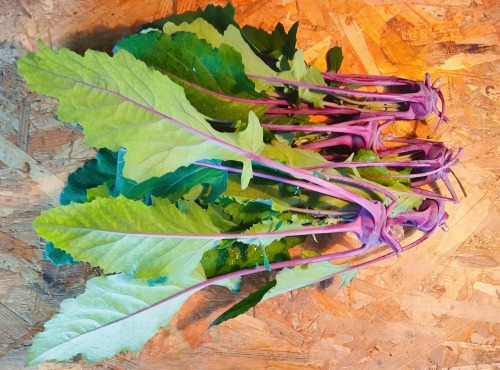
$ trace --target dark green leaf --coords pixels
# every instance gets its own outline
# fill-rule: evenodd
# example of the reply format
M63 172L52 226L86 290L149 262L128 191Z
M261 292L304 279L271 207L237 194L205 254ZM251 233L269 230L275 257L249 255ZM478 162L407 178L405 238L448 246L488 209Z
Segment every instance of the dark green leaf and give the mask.
M248 224L251 225L257 222L268 219L279 215L279 212L273 210L272 202L247 201L243 202L237 202L231 199L230 201L225 200L224 212L231 216L233 221L238 224L244 225Z
M287 59L292 59L295 52L296 36L298 25L297 21L290 29L288 33L285 30L282 24L278 23L272 33L268 33L262 29L253 27L248 25L244 26L241 31L245 40L261 58L267 62L271 67L276 68L276 64L283 55Z
M288 59L292 59L296 51L295 44L296 46L296 37L299 24L299 22L298 21L293 24L288 33L285 40L282 50L283 55Z
M46 260L50 260L54 265L58 266L68 264L74 265L78 263L78 262L74 260L70 254L63 250L55 247L53 243L49 241L45 245L43 253L43 258Z
M327 64L327 68L329 72L338 72L341 66L343 59L343 55L341 47L335 46L328 51L326 56Z
M221 33L225 31L230 24L238 28L239 26L234 19L235 9L229 2L223 9L221 6L208 5L202 13L202 18L211 24Z
M141 29L155 28L156 29L161 30L166 23L169 22L179 25L184 22L189 23L193 22L196 18L202 18L214 26L219 32L223 33L227 27L231 24L239 28L238 24L234 21L235 9L229 2L224 8L220 6L209 5L202 11L190 11L179 14L175 14L144 25Z
M128 179L127 186L120 192L129 199L139 199L143 197L149 205L151 196L162 198L168 198L171 202L175 202L195 186L201 184L207 186L207 190L200 195L205 203L211 203L216 200L222 192L224 192L227 186L227 172L198 165L193 164L186 167L180 167L175 171L158 178L152 178L144 182L138 184Z
M223 322L236 317L246 312L250 309L258 304L266 293L277 284L277 280L272 280L266 284L256 291L252 293L242 300L220 315L217 319L213 321L209 328L218 325Z
M198 111L212 118L233 121L242 120L247 121L250 109L260 118L269 107L268 105L251 103L231 100L214 94L220 94L241 99L258 100L262 99L264 95L257 93L254 84L246 75L240 54L231 47L222 43L219 48L214 48L204 40L199 39L195 34L186 32L177 32L171 36L160 32L150 32L152 33L133 35L122 40L118 43L116 49L125 49L144 62L170 77L177 83L183 86L188 99Z
M96 158L85 163L84 166L69 175L67 182L60 196L60 205L67 205L71 202L82 203L87 199L87 190L96 187L105 183L108 181L114 181L116 176L117 153L104 148L98 151Z
M202 184L206 189L201 195L201 199L206 203L213 203L227 187L227 172L193 164L186 167L180 167L176 171L138 183L123 176L122 173L124 164L123 157L125 151L113 152L107 149L101 149L97 154L95 159L88 162L81 168L77 170L68 177L68 181L60 197L62 205L67 205L71 202L82 203L87 201L87 191L103 185L108 186L111 196L117 196L121 194L130 199L142 200L150 205L152 197L168 198L171 202L175 202L197 185Z

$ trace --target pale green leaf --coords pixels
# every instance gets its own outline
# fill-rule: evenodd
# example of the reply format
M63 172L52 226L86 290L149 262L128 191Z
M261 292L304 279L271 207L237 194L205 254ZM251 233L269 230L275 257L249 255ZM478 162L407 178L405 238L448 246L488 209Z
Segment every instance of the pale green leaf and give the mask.
M339 288L341 288L346 285L353 281L353 280L357 273L359 269L354 269L344 272L341 276L341 280L339 284Z
M216 319L211 325L212 327L232 318L239 316L258 304L275 296L297 289L309 286L331 275L339 272L346 268L348 264L342 265L335 265L327 261L307 265L303 265L288 269L284 269L276 275L276 278L248 296L238 303L227 310ZM313 253L311 256L317 254Z
M94 278L88 281L85 292L74 299L68 299L62 302L60 312L52 317L45 325L45 331L35 336L27 359L27 364L38 364L51 360L68 360L81 353L86 360L92 363L124 351L137 351L162 327L168 326L172 318L188 298L203 286L194 286L206 280L202 269L198 268L179 282L158 282L142 279L134 279L128 275L119 274ZM229 279L216 283L232 290L239 290L239 279Z
M410 188L405 185L401 183L396 183L387 188L390 190L402 191L406 193L397 192L394 194L397 199L397 203L395 207L391 211L389 215L390 217L394 217L398 214L402 212L407 212L411 210L417 209L421 204L424 201L425 197L416 194L412 192ZM389 199L385 198L384 204L387 205L390 203Z
M87 51L83 57L66 49L55 52L45 46L36 53L30 53L18 61L19 72L27 79L29 88L59 99L58 117L64 121L80 123L84 128L87 145L117 150L122 146L126 148L124 176L137 181L141 181L173 171L182 166L186 166L198 160L209 159L234 160L242 162L244 167L242 182L244 188L251 175L251 162L246 156L234 153L231 146L248 150L248 132L222 133L212 128L203 115L196 111L186 98L183 89L161 73L148 67L125 50L121 50L112 57L96 51ZM258 149L263 149L262 128L256 126L256 120L252 119L246 128L255 135L251 147Z
M290 269L288 268L283 270L277 274L276 278L277 282L276 286L269 290L262 299L261 302L280 294L311 285L333 274L337 274L349 266L346 264L340 265L336 265L326 261L310 264L308 264L306 269L304 266L297 266Z
M219 230L212 224L206 212L194 202L186 201L177 201L178 208L167 200L155 198L152 207L120 196L116 198L99 198L90 203L62 206L43 212L33 223L40 236L53 242L57 247L70 253L75 260L87 261L95 266L99 266L107 273L122 272L131 274L139 278L156 278L166 275L172 280L177 280L191 273L199 264L204 252L219 244L212 239L190 239L174 236L189 234L218 234Z

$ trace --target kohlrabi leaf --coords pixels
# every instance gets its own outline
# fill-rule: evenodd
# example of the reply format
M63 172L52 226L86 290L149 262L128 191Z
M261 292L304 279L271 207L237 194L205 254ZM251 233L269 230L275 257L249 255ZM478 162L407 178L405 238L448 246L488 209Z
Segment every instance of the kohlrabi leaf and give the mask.
M45 331L35 336L26 361L28 365L40 364L50 360L67 361L79 353L86 360L92 363L124 351L137 351L162 327L168 326L172 318L186 300L199 289L185 290L205 280L202 273L195 271L176 282L154 283L145 279L136 279L124 274L97 277L88 281L85 292L74 299L67 299L61 303L60 312L45 324ZM157 303L171 297L168 301Z
M197 185L202 185L207 189L201 195L201 199L206 203L212 203L227 187L227 172L194 164L180 167L173 172L138 183L132 180L125 178L122 174L124 163L122 155L118 156L118 152L113 152L107 149L101 149L93 160L89 161L82 167L71 174L68 178L68 182L61 195L61 204L68 205L71 201L80 203L94 199L100 194L108 192L113 196L123 195L129 199L142 200L147 204L151 204L151 197L168 198L171 202L175 202Z
M198 165L193 164L186 167L180 167L173 172L164 175L158 178L153 178L141 183L131 182L122 190L122 194L131 199L139 199L144 197L148 204L151 197L168 198L171 202L175 202L180 199L191 190L194 186L199 185L206 186L206 190L200 196L205 203L211 203L217 199L221 193L225 191L227 184L227 172Z
M425 199L423 196L413 193L410 188L405 185L400 183L396 183L388 188L406 193L402 193L398 192L394 194L397 199L397 203L395 207L391 211L389 215L391 217L395 217L399 213L403 212L407 212L411 210L417 209ZM390 204L387 198L385 205Z
M279 184L257 179L252 180L249 187L241 189L239 177L235 175L229 175L227 190L221 195L235 198L241 202L253 199L270 199L276 204L283 207L297 207L309 209L322 209L339 210L349 205L347 201L313 192L306 192L297 187L282 183Z
M74 260L70 254L65 251L54 246L52 242L49 241L45 244L43 254L43 258L52 262L56 266L68 264L74 265L78 263L78 262Z
M278 295L287 292L297 289L312 285L321 280L331 275L336 274L348 267L348 264L336 265L326 261L324 262L319 262L311 264L298 266L291 268L287 268L279 272L276 277L277 282L276 286L267 292L264 296L261 302Z
M242 314L258 304L268 299L283 293L315 284L317 282L333 274L335 274L347 268L347 264L341 265L335 265L327 261L305 265L301 265L291 268L287 268L281 271L277 274L275 279L247 297L220 315L210 326L213 326Z
M219 243L209 238L197 239L190 239L182 235L210 234L215 235L220 232L211 222L205 210L192 201L178 201L177 206L163 199L155 198L152 207L120 196L117 198L99 198L90 203L67 205L44 211L33 223L40 236L52 241L59 248L69 252L75 260L88 262L103 269L105 273L123 272L132 274L138 278L150 278L155 279L161 276L169 275L169 279L176 281L189 274L197 267L204 253Z
M256 291L252 293L242 300L227 310L211 323L210 327L218 325L223 322L236 317L246 312L250 309L258 304L262 299L265 294L272 288L276 286L277 281L274 279L269 282L260 288Z
M244 232L244 234L250 233L261 234L270 233L276 231L286 231L300 229L305 224L311 223L308 218L300 218L295 216L287 220L278 217L274 217L271 219L264 220L253 225ZM262 247L266 247L276 240L280 240L283 236L268 236L270 237L250 238L244 238L238 239L239 242L251 245L258 245Z
M91 188L87 190L87 197L85 201L86 202L90 202L98 198L107 198L112 196L110 192L110 187L112 187L108 184L106 183L104 184L96 186L98 187Z
M305 63L302 50L298 50L295 54L290 64L290 70L281 72L277 75L280 78L296 81L302 81L321 86L327 86L319 70L316 66L309 66ZM308 89L300 86L298 89L299 98L309 102L313 103L315 107L319 108L323 107L323 99L326 95L323 93L311 91Z
M273 203L264 201L254 200L244 201L242 202L236 201L230 198L224 198L219 201L224 207L223 212L231 216L231 220L238 225L252 225L256 223L279 215L281 213L273 208Z
M71 202L82 203L87 199L87 190L98 186L110 181L114 181L116 176L116 171L117 153L104 148L99 150L95 158L87 162L80 168L71 174L69 176L66 184L60 196L60 205L67 205Z
M29 53L18 61L19 72L26 78L29 88L59 99L58 117L68 122L78 122L83 126L86 137L85 141L89 145L117 150L122 147L126 148L124 176L139 182L155 176L159 176L202 159L236 160L243 163L242 187L246 186L251 177L251 161L244 155L235 153L230 147L251 150L249 146L257 152L263 149L262 129L256 120L250 119L246 130L238 133L222 133L215 130L186 98L183 89L158 71L149 68L126 51L121 49L113 58L102 52L87 51L83 57L66 49L56 52L43 45L37 53ZM255 115L250 111L250 117Z
M401 183L408 186L410 185L410 180L407 178L394 178L389 176L394 175L398 175L407 174L411 171L410 167L404 169L398 172L394 172L390 171L387 167L383 166L377 166L375 167L358 167L356 168L358 172L361 177L366 179L380 184L385 186L389 186L393 185L397 183ZM379 160L378 156L371 150L361 149L356 153L352 159L353 162L378 162Z
M328 71L331 72L338 72L341 66L343 59L343 55L341 47L335 46L328 51L326 55L327 67Z
M177 25L170 23L166 23L163 29L164 33L171 34L182 31L189 32L196 34L198 38L205 40L214 48L218 48L223 44L229 45L241 54L242 59L245 69L245 73L268 77L272 77L276 76L276 72L272 70L269 66L256 55L245 41L242 36L239 29L232 25L229 25L222 35L216 28L202 18L199 18L191 23L184 23ZM255 79L256 89L260 91L265 90L275 84L257 79Z
M282 24L278 23L270 34L262 29L247 25L244 26L241 31L243 36L249 45L259 54L262 59L266 60L269 64L276 65L281 57L283 56L288 59L292 59L295 52L296 36L298 25L297 21L290 29L288 33L285 30Z
M329 163L320 154L308 149L299 149L293 148L277 140L274 140L270 143L265 145L264 149L260 154L266 157L286 164L292 167L307 167Z
M152 32L145 34L138 34L127 37L118 43L114 50L125 49L144 62L170 77L175 82L183 86L187 98L198 111L212 118L233 121L242 120L246 122L250 109L260 118L270 106L265 104L256 104L239 100L262 100L264 95L256 92L254 83L246 76L240 54L231 47L222 43L218 48L214 48L204 40L199 39L194 33L180 32L170 35L159 32ZM230 99L234 97L239 99Z
M341 280L339 284L339 288L341 288L346 285L347 285L352 282L357 273L359 269L353 269L343 273L341 276Z
M225 247L221 246L216 248L211 249L204 254L201 263L208 278L221 275L246 268L252 268L258 265L264 265L264 257L260 245L250 245L238 242L234 242ZM270 263L290 260L290 256L288 252L289 249L305 241L306 236L298 236L296 237L286 237L275 241L265 247L266 255Z
M198 18L202 18L216 28L222 34L230 24L236 27L240 26L234 21L235 9L230 3L227 3L225 7L217 6L210 4L202 11L190 11L179 14L174 14L164 18L155 21L142 27L143 29L154 28L161 30L167 22L173 23L177 25L184 23L191 23Z

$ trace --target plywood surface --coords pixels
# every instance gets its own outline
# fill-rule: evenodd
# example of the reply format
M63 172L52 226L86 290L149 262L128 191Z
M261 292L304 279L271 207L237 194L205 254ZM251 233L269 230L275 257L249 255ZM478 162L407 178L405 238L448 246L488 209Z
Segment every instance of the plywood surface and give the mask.
M253 1L234 1L238 22L271 30L278 21L288 28L298 19L300 23L298 42L308 62L325 68L324 54L332 45L342 46L345 56L341 72L392 75L421 80L427 71L433 79L442 77L449 121L436 136L452 147L466 148L460 164L454 168L468 194L458 205L447 205L449 233L440 231L430 240L400 256L362 270L352 284L339 290L337 283L308 288L274 298L238 318L206 331L208 325L220 312L254 288L254 280L248 280L238 296L213 287L192 297L167 329L163 329L137 354L123 354L91 366L83 363L47 364L39 368L106 369L250 369L271 368L288 369L383 368L387 369L470 368L497 369L500 365L500 269L499 198L500 4L495 0L451 0ZM79 51L89 48L108 50L117 39L138 29L141 24L169 14L203 7L210 2L196 1L51 0L23 1L0 0L0 199L0 369L22 368L31 338L57 309L61 300L81 293L86 279L97 273L84 265L54 268L41 259L41 244L30 223L43 210L55 205L67 175L95 154L83 144L83 135L54 119L56 102L28 91L15 71L15 58L26 49L34 49L38 38L55 47L67 46ZM428 134L438 119L431 116L426 122L398 122L394 127L401 134Z

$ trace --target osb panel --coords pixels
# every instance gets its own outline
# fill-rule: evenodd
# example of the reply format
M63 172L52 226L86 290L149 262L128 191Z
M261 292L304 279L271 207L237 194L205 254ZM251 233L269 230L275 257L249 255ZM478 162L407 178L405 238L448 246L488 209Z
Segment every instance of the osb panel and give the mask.
M469 195L457 205L448 205L450 232L440 232L419 247L361 271L353 284L338 290L337 283L304 289L269 300L242 316L207 331L208 323L236 300L254 289L256 278L247 280L240 295L212 287L192 297L167 329L161 329L138 354L123 354L91 366L83 363L47 364L39 368L100 369L151 369L182 368L211 369L396 368L409 369L446 368L493 368L500 366L500 237L498 232L499 202L498 184L500 72L499 33L500 4L495 0L375 0L311 1L302 0L260 1L234 1L237 21L271 30L278 21L288 28L296 21L300 21L298 40L307 61L325 69L324 52L336 44L343 48L345 57L341 72L393 75L420 80L427 71L435 79L441 76L450 120L436 136L450 145L467 149L459 166L453 167ZM56 310L61 300L81 293L86 278L96 274L85 265L54 268L42 260L38 238L30 223L41 211L55 205L66 176L95 153L84 145L82 134L54 119L56 102L28 92L14 70L18 51L9 41L0 51L0 368L22 368L30 339ZM81 52L90 47L106 51L122 36L138 29L141 24L160 17L206 6L209 1L153 0L132 1L62 0L0 0L0 40L12 41L26 49L36 49L37 38L54 47L66 46ZM438 120L432 116L425 122L399 122L392 127L400 134L428 135Z

